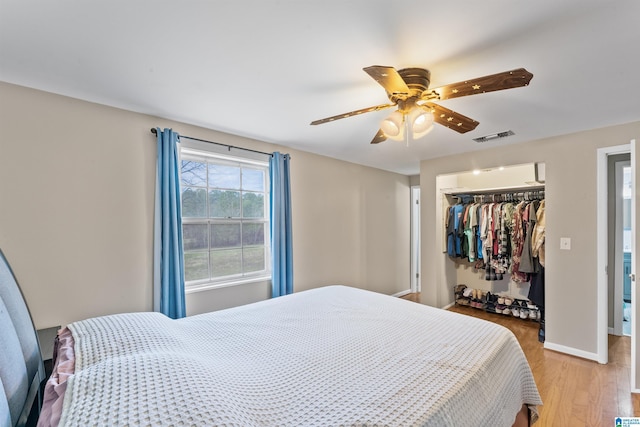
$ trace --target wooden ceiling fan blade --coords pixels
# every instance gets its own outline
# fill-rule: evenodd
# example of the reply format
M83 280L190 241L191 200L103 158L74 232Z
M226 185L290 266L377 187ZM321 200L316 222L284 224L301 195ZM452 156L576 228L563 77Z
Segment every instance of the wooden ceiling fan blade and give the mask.
M375 80L391 95L404 95L409 96L410 90L406 83L395 68L386 66L369 66L362 69Z
M434 115L434 121L453 130L462 134L475 129L479 123L472 119L454 111L433 103L428 102L422 105L425 108L431 109Z
M374 137L371 142L371 144L377 144L382 142L386 140L388 138L387 137L381 129L380 129Z
M425 91L422 97L424 99L438 99L443 100L471 95L519 87L527 86L534 75L523 68L513 70L504 72L443 86Z
M313 121L309 124L313 125L317 125L353 116L358 115L369 112L376 111L384 109L395 106L397 104L384 104L357 110L342 114L322 119Z

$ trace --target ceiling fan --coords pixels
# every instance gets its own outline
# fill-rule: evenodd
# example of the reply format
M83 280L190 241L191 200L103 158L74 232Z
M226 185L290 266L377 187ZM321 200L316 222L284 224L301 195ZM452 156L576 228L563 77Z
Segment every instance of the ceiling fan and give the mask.
M376 144L384 141L388 138L402 140L410 134L416 139L428 133L433 127L434 122L442 125L462 134L475 129L479 122L432 102L436 100L443 100L518 87L527 86L534 75L522 68L429 89L430 71L422 68L407 68L398 70L388 66L372 66L362 69L384 88L391 103L374 106L314 121L310 125L317 125L365 113L397 106L397 110L382 121L380 129L370 143Z

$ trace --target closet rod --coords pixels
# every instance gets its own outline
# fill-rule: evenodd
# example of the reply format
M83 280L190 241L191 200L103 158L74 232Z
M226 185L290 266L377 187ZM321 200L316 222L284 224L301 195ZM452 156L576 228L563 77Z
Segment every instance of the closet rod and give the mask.
M457 197L462 196L485 195L499 194L501 195L517 193L528 192L536 192L545 191L545 185L535 185L537 186L515 187L497 189L477 190L462 191L458 192L444 193L447 195Z
M240 147L235 146L221 143L187 136L181 135L180 134L180 138L184 138L197 141L213 144L220 146L227 147L230 152L231 148L266 155L272 157L273 155L272 153L268 153L256 150ZM151 128L150 130L153 134L157 135L157 128Z

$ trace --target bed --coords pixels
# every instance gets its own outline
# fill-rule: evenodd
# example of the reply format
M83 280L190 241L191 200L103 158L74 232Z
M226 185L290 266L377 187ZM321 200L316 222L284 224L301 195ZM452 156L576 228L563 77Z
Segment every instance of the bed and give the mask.
M536 419L536 406L542 403L525 356L512 333L499 325L373 292L342 286L327 286L245 306L174 320L157 313L129 313L93 318L73 323L61 330L53 373L46 383L43 409L37 425L83 426L87 425L304 426L493 426L529 425ZM17 410L0 409L3 425L15 425Z

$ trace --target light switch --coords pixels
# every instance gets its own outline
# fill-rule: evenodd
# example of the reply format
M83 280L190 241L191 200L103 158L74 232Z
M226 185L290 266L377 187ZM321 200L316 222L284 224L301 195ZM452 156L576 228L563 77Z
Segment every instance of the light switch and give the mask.
M571 238L566 237L562 237L560 240L560 249L565 250L570 250L571 248Z

